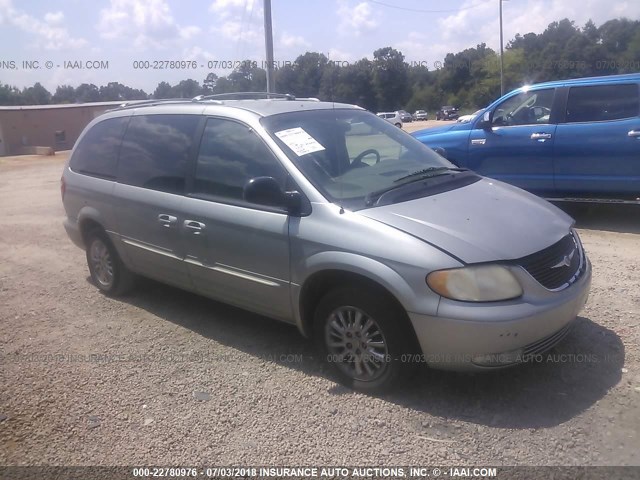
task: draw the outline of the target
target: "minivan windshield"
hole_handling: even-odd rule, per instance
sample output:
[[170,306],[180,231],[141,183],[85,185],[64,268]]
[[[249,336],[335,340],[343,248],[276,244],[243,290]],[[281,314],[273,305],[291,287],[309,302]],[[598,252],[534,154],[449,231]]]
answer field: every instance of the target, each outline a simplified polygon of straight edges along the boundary
[[[378,197],[388,192],[427,178],[444,177],[461,170],[397,127],[367,111],[352,109],[335,109],[331,110],[314,110],[279,114],[262,119],[262,123],[270,134],[297,167],[326,198],[333,202],[354,210],[375,205]],[[438,178],[437,183],[441,192],[448,178]],[[428,190],[433,181],[425,181],[421,190]]]

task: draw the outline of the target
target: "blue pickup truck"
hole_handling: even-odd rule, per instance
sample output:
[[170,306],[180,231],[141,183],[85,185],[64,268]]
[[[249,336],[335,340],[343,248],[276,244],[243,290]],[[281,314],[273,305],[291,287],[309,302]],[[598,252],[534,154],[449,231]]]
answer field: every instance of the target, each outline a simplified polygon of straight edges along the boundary
[[413,132],[413,136],[426,145],[442,153],[454,164],[511,184],[553,200],[604,201],[618,201],[626,203],[640,203],[640,73],[557,81],[522,87],[507,94],[490,105],[468,123],[459,123]]

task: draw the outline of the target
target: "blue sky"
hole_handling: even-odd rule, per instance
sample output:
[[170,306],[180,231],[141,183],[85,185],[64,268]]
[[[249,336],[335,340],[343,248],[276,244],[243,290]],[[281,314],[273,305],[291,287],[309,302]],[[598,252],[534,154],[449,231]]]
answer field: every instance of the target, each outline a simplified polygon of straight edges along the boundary
[[[207,62],[235,62],[247,59],[264,60],[263,0],[49,0],[0,0],[0,81],[21,87],[40,82],[53,92],[59,84],[78,85],[85,82],[100,85],[115,81],[150,92],[163,80],[174,83],[186,78],[193,78],[201,82],[211,70],[222,76],[231,72],[225,68],[207,69]],[[306,51],[320,51],[337,61],[350,62],[366,56],[370,58],[377,47],[392,46],[402,51],[409,61],[421,62],[431,68],[449,52],[456,52],[483,42],[497,50],[499,43],[498,0],[307,0],[272,0],[275,60],[280,62],[291,61]],[[598,25],[610,19],[623,16],[640,19],[640,0],[504,0],[505,42],[517,33],[542,32],[551,21],[567,17],[582,26],[591,18]],[[133,69],[133,61],[196,60],[196,70],[157,70]],[[64,69],[64,61],[108,61],[108,69]],[[22,61],[38,60],[40,69],[22,69]],[[9,61],[16,62],[15,68],[8,68]]]

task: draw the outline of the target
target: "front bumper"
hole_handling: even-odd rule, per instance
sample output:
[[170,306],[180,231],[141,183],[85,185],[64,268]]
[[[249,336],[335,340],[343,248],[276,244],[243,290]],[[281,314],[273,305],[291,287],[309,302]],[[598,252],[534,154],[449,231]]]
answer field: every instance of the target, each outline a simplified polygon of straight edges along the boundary
[[562,339],[569,329],[570,325],[587,301],[591,282],[591,264],[587,259],[584,274],[572,285],[559,293],[546,290],[531,278],[527,279],[524,290],[534,292],[516,301],[508,302],[472,303],[442,300],[436,316],[408,312],[422,350],[422,355],[419,360],[434,368],[452,370],[482,370],[513,365],[526,360],[527,356],[536,355],[550,348]]

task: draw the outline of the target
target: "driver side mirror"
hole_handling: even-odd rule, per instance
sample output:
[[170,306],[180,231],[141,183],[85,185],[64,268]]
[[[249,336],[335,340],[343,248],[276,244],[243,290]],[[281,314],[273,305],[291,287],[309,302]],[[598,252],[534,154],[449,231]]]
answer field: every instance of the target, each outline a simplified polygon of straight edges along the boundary
[[483,129],[488,130],[492,128],[493,118],[493,112],[488,110],[486,111],[485,111],[481,119],[476,123],[476,127],[479,128]]
[[256,177],[249,180],[243,187],[243,198],[247,202],[265,206],[285,208],[291,215],[301,215],[305,214],[305,204],[303,195],[297,191],[293,191],[287,192],[283,191],[277,181],[272,177]]

